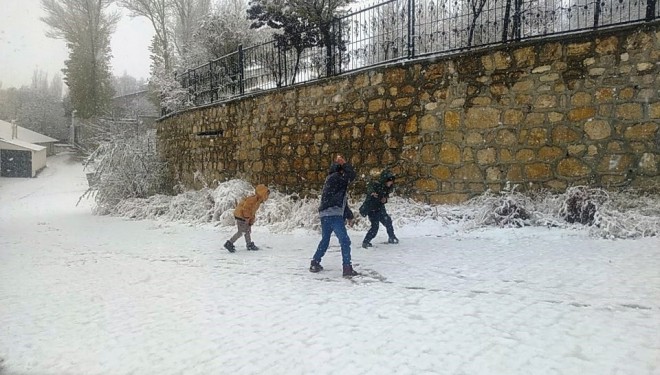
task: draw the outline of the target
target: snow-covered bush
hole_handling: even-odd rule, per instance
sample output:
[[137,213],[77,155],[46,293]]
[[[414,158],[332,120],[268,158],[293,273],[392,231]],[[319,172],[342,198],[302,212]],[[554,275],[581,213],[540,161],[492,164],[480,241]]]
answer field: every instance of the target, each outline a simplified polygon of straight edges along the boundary
[[[506,189],[499,193],[487,192],[461,205],[451,206],[426,204],[396,196],[391,197],[386,207],[396,227],[419,223],[431,220],[447,225],[459,224],[457,229],[468,230],[486,226],[510,227],[535,226],[557,227],[588,231],[591,236],[607,238],[631,238],[660,235],[660,197],[643,196],[634,192],[608,193],[601,189],[577,187],[568,189],[564,194],[554,194],[544,191],[531,192],[524,194],[514,188]],[[254,186],[240,179],[219,183],[215,189],[207,188],[196,191],[187,191],[175,196],[157,195],[146,198],[132,198],[123,200],[111,209],[112,214],[139,219],[152,219],[190,223],[211,223],[221,226],[234,226],[233,211],[240,199],[254,193]],[[274,232],[286,232],[300,228],[316,230],[320,227],[318,212],[319,199],[313,193],[311,197],[303,197],[297,194],[286,195],[272,188],[269,200],[263,203],[257,214],[256,226],[266,226]],[[354,230],[365,231],[371,226],[367,218],[359,216],[357,209],[362,202],[364,196],[354,196],[349,202],[356,216]],[[583,221],[589,225],[579,224],[584,217],[590,220]],[[568,219],[569,215],[577,219]]]
[[[98,141],[99,147],[87,158],[86,167],[92,170],[88,175],[88,179],[91,183],[89,188],[82,197],[94,197],[97,212],[101,214],[116,213],[117,207],[122,201],[132,198],[147,198],[159,193],[168,193],[172,191],[167,175],[166,165],[160,158],[156,148],[155,131],[151,130],[139,133],[125,128],[112,133],[106,133]],[[163,209],[156,204],[150,209],[157,210]]]
[[566,198],[562,203],[558,214],[570,223],[578,223],[586,225],[598,225],[598,207],[608,200],[608,195],[603,189],[592,189],[582,186],[568,188],[564,194]]
[[488,191],[480,196],[474,198],[467,203],[467,207],[472,207],[476,213],[474,217],[474,225],[478,226],[489,225],[497,225],[503,227],[520,227],[530,225],[530,221],[531,217],[528,211],[533,206],[530,198],[516,191],[515,185],[513,188],[508,188],[497,194]]

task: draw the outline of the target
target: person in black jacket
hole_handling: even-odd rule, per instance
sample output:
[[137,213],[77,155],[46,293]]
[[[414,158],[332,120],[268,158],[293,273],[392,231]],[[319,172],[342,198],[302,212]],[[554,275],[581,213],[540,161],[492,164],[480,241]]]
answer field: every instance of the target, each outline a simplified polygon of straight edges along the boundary
[[347,201],[348,197],[347,191],[348,185],[355,179],[356,174],[351,164],[346,162],[342,156],[338,155],[335,161],[331,166],[327,177],[324,184],[319,209],[321,224],[322,238],[313,257],[309,268],[310,272],[318,272],[324,269],[320,263],[328,248],[331,235],[334,232],[338,239],[341,247],[342,260],[343,266],[343,277],[351,277],[359,274],[353,269],[351,261],[351,242],[346,230],[345,221],[347,220],[352,226],[353,214],[348,205]]
[[393,244],[400,243],[395,235],[391,218],[387,212],[385,206],[388,200],[389,196],[393,189],[395,175],[388,170],[383,170],[378,181],[370,182],[367,187],[367,193],[365,201],[360,208],[360,214],[369,218],[371,226],[364,239],[362,245],[363,248],[372,247],[371,240],[377,235],[379,228],[379,222],[385,226],[388,236],[388,243]]

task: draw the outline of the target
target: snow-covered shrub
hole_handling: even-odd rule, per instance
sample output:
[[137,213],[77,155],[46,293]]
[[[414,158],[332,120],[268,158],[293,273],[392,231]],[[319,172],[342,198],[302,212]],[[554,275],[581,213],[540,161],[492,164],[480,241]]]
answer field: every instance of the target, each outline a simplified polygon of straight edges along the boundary
[[168,181],[166,165],[160,158],[156,148],[155,131],[151,130],[141,133],[137,133],[131,130],[121,129],[116,132],[104,134],[98,142],[99,146],[87,159],[86,168],[92,169],[91,175],[88,175],[88,180],[93,182],[81,198],[93,196],[97,205],[96,209],[99,214],[115,213],[117,205],[124,200],[132,198],[146,198],[161,193],[168,193],[172,191]]
[[566,198],[563,201],[559,211],[560,216],[570,223],[578,223],[586,225],[598,225],[598,207],[608,200],[608,195],[603,189],[593,189],[583,186],[576,186],[568,189],[564,194]]
[[596,216],[598,225],[594,225],[589,228],[591,235],[606,238],[632,238],[656,236],[660,236],[660,199],[656,196],[648,196],[632,191],[621,191],[607,194],[608,199],[602,202],[598,208]]
[[521,193],[517,192],[515,187],[501,191],[502,192],[496,194],[488,191],[481,195],[470,200],[467,204],[468,207],[472,207],[476,212],[474,219],[474,225],[478,226],[489,225],[497,225],[501,227],[520,227],[530,225],[531,216],[529,210],[532,205],[531,199]]

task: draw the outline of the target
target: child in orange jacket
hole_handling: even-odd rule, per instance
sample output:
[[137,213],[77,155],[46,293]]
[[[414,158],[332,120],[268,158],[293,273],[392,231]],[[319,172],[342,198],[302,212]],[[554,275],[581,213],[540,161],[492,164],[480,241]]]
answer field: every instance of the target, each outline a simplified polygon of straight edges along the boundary
[[262,202],[266,201],[268,199],[270,191],[264,184],[258,184],[255,189],[255,194],[242,199],[234,211],[238,232],[232,236],[223,246],[230,252],[235,252],[234,242],[244,235],[246,242],[247,250],[260,250],[251,239],[251,227],[256,219],[255,215]]

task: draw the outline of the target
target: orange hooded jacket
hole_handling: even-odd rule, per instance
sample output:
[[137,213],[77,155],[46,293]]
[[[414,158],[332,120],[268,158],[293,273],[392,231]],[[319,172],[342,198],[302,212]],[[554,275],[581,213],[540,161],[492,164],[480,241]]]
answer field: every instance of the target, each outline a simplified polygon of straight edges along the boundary
[[256,218],[255,215],[262,202],[267,200],[270,192],[268,188],[262,184],[258,184],[255,189],[255,194],[242,199],[234,211],[234,216],[240,218],[244,219],[251,225],[255,222]]

